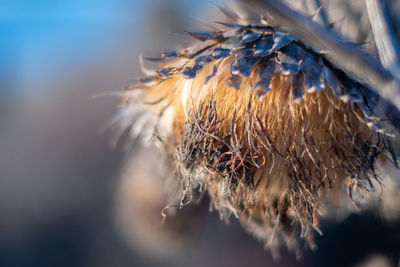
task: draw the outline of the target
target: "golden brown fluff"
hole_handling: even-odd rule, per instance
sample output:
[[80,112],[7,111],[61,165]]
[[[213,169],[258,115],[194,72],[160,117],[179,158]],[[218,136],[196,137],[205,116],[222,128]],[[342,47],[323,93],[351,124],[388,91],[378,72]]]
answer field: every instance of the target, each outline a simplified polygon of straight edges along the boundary
[[313,248],[313,232],[319,231],[319,217],[325,214],[327,205],[344,206],[343,191],[358,206],[365,193],[381,190],[379,173],[376,168],[376,162],[391,163],[397,168],[396,159],[392,149],[390,133],[399,128],[399,111],[366,86],[353,79],[303,42],[262,20],[258,23],[223,23],[224,31],[188,33],[199,41],[195,46],[183,51],[164,51],[159,58],[147,58],[151,60],[164,62],[156,72],[150,73],[138,84],[127,89],[122,113],[133,134],[146,131],[155,138],[168,155],[182,188],[182,202],[188,202],[199,191],[207,191],[214,207],[225,218],[232,214],[237,217],[245,228],[268,245],[272,246],[283,242],[297,252],[299,235]]

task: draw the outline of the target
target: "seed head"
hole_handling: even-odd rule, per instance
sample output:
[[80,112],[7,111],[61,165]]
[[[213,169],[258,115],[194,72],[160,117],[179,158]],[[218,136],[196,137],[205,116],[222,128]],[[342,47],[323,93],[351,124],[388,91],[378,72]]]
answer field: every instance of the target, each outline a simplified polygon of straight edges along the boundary
[[136,120],[139,112],[147,121],[141,125],[151,125],[162,147],[172,160],[176,175],[182,186],[182,199],[188,200],[198,189],[207,191],[213,206],[225,219],[233,213],[247,230],[273,248],[283,242],[291,249],[298,251],[301,238],[313,248],[313,232],[319,232],[319,217],[324,214],[327,203],[340,206],[344,206],[343,193],[356,205],[360,205],[360,195],[379,189],[381,181],[376,168],[376,162],[390,162],[398,168],[389,133],[400,129],[399,111],[367,86],[354,79],[301,40],[270,24],[263,19],[257,22],[241,20],[220,23],[222,30],[211,32],[187,32],[198,42],[187,50],[163,52],[159,57],[146,59],[162,62],[157,71],[143,78],[140,83],[127,90],[124,111],[132,121]]

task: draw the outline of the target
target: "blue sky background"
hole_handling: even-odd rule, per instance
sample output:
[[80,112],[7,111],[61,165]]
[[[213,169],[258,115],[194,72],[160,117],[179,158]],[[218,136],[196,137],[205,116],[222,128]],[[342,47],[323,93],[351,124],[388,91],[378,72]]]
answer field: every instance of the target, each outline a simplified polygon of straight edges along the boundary
[[156,1],[130,0],[31,0],[0,0],[0,32],[1,36],[0,49],[0,88],[2,92],[11,90],[8,84],[13,83],[13,89],[25,93],[35,87],[35,83],[40,83],[42,79],[53,79],[77,67],[98,64],[101,59],[126,40],[131,39],[133,34],[140,36],[144,33],[141,31],[151,18],[148,17],[150,10],[160,4],[176,2],[184,15],[195,17],[201,13],[202,9],[210,6],[207,1],[183,0],[160,0]]

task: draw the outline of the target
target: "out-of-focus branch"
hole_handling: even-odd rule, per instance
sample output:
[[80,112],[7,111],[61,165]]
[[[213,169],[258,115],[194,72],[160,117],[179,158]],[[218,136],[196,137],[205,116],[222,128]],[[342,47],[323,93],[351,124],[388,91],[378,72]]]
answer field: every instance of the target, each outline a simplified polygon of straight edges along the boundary
[[381,0],[366,0],[366,5],[375,41],[378,51],[380,60],[382,64],[398,78],[400,78],[400,69],[399,52],[399,48],[394,35],[390,27],[390,23],[388,20],[389,17],[385,14],[385,10]]
[[275,0],[238,0],[251,9],[265,12],[268,18],[278,25],[307,43],[315,49],[326,53],[325,56],[332,62],[345,71],[353,75],[373,88],[380,95],[400,109],[400,81],[396,78],[375,59],[371,56],[362,51],[354,44],[346,43],[340,35],[314,22],[309,18],[295,11],[282,2]]

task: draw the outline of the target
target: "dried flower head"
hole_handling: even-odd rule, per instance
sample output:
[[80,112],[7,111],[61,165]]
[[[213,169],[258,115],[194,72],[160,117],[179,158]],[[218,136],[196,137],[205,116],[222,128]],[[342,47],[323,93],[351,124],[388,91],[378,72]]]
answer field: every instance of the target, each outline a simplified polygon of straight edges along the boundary
[[377,162],[389,162],[397,167],[396,159],[392,149],[390,132],[400,128],[399,111],[370,88],[356,80],[329,61],[325,56],[308,45],[306,40],[301,40],[262,19],[255,21],[244,21],[229,10],[224,10],[230,22],[221,22],[221,30],[210,32],[187,32],[198,41],[194,46],[182,51],[163,52],[160,57],[145,59],[163,62],[156,72],[147,72],[147,76],[126,91],[123,113],[134,133],[151,130],[173,163],[176,174],[182,185],[182,201],[187,201],[199,190],[208,192],[213,206],[225,218],[234,214],[248,231],[272,247],[283,242],[291,249],[298,250],[299,236],[313,248],[313,235],[315,231],[319,232],[319,219],[327,203],[343,205],[343,190],[358,206],[357,194],[374,191],[381,182],[376,167]]

